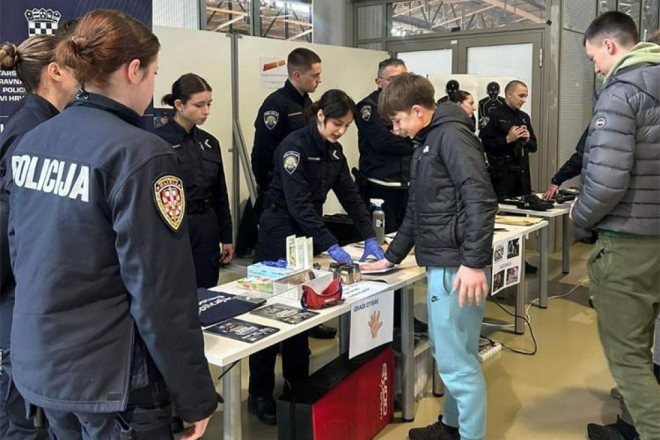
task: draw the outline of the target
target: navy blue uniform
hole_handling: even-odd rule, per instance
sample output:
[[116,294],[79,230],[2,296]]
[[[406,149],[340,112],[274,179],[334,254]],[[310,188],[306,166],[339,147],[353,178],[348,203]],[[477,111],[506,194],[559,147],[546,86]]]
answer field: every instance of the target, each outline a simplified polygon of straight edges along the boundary
[[[15,281],[10,263],[8,236],[9,204],[8,196],[4,191],[0,191],[0,350],[2,354],[0,369],[0,437],[4,440],[36,440],[49,438],[46,428],[35,428],[33,420],[26,417],[25,402],[13,384],[10,354],[10,335],[12,324],[15,295]],[[9,174],[10,162],[6,159],[11,156],[21,137],[36,126],[57,115],[59,111],[47,100],[35,94],[27,94],[20,108],[9,120],[0,136],[0,188],[4,188],[4,183]]]
[[[491,177],[494,189],[499,199],[514,197],[531,194],[532,190],[531,184],[529,160],[529,153],[537,152],[537,140],[532,127],[530,116],[521,110],[516,110],[505,104],[501,108],[491,111],[489,121],[479,134],[485,150],[490,167]],[[530,134],[530,140],[521,138],[509,144],[506,138],[512,126],[526,126]]]
[[22,138],[11,158],[9,242],[16,283],[16,299],[11,342],[16,386],[27,400],[44,408],[57,438],[70,438],[70,431],[93,430],[95,438],[133,429],[132,422],[145,428],[145,418],[150,419],[154,438],[169,438],[169,392],[183,420],[198,421],[212,414],[218,403],[204,354],[195,291],[196,285],[185,211],[185,200],[180,167],[171,146],[153,134],[140,129],[140,117],[125,106],[102,96],[84,93],[65,113],[40,125]]
[[189,133],[174,120],[154,132],[172,145],[172,149],[180,161],[186,196],[189,231],[198,287],[212,287],[217,285],[220,265],[220,243],[231,244],[233,240],[232,223],[226,182],[219,141],[213,136],[195,125]]
[[244,255],[248,248],[255,248],[258,233],[258,225],[259,219],[264,209],[264,199],[272,179],[273,167],[273,155],[276,148],[290,133],[307,125],[308,121],[306,110],[313,103],[307,93],[301,95],[288,79],[284,86],[269,95],[261,105],[254,124],[255,130],[255,135],[251,158],[252,169],[257,185],[258,195],[255,206],[248,200],[239,229],[238,238],[236,245],[237,254]]
[[356,123],[358,130],[358,139],[360,155],[359,163],[360,177],[360,191],[367,205],[372,198],[384,200],[383,210],[385,214],[385,229],[387,233],[396,231],[405,216],[408,199],[408,188],[410,176],[410,163],[413,152],[413,144],[411,139],[398,136],[392,132],[392,127],[379,115],[377,105],[381,89],[378,89],[358,103],[358,116]]
[[[258,242],[254,262],[286,258],[286,237],[290,235],[313,237],[315,253],[323,252],[338,242],[325,226],[322,217],[323,206],[330,190],[334,191],[343,207],[350,216],[364,239],[375,237],[369,214],[349,173],[347,162],[340,144],[322,140],[315,121],[288,136],[275,151],[275,165],[272,183],[266,199],[267,207],[261,217]],[[284,341],[282,347],[283,376],[293,387],[309,375],[309,359],[307,335],[303,333]],[[250,356],[250,396],[267,397],[272,395],[274,387],[274,367],[278,347],[274,346]]]
[[307,92],[302,96],[288,79],[284,86],[268,96],[260,108],[255,123],[255,135],[251,158],[252,170],[261,193],[267,190],[273,175],[273,154],[280,143],[292,132],[306,126],[308,121],[305,111],[312,103]]

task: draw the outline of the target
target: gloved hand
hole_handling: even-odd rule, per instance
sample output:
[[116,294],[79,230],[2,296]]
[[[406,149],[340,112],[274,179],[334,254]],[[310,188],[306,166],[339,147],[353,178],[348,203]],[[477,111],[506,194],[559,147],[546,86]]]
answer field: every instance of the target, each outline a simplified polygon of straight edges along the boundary
[[360,262],[366,261],[369,256],[373,256],[376,260],[380,260],[385,257],[385,253],[381,246],[378,243],[376,238],[370,238],[365,241],[365,250],[361,259],[360,258]]
[[329,255],[338,263],[345,264],[352,264],[353,262],[351,256],[345,251],[337,244],[331,246],[328,250]]

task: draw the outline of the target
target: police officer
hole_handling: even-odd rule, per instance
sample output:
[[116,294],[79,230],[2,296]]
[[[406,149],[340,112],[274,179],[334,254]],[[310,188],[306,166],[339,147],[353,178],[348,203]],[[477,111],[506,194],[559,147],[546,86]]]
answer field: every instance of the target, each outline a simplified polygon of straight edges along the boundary
[[[338,142],[352,122],[356,113],[355,103],[341,90],[328,90],[310,109],[315,117],[311,124],[289,135],[275,151],[275,165],[272,184],[266,200],[267,206],[260,220],[259,237],[254,262],[286,258],[286,237],[292,235],[313,237],[315,254],[326,250],[335,261],[342,263],[352,263],[352,257],[337,245],[337,240],[323,224],[322,210],[329,191],[333,190],[341,203],[366,241],[363,259],[373,254],[379,260],[384,254],[376,240],[369,214],[350,175],[342,147]],[[264,424],[276,424],[275,404],[272,395],[274,388],[274,368],[278,347],[274,346],[250,356],[249,410]],[[294,388],[309,375],[308,340],[303,332],[283,342],[281,347],[284,377],[288,386]]]
[[189,231],[198,287],[211,287],[217,285],[220,263],[227,264],[233,259],[234,253],[232,242],[232,224],[225,176],[219,142],[215,137],[197,126],[204,124],[210,113],[212,94],[212,89],[205,79],[193,73],[189,73],[180,77],[172,86],[172,92],[163,97],[162,103],[175,108],[175,113],[172,121],[157,129],[155,133],[170,143],[181,164],[183,181],[186,195]]
[[[14,70],[28,93],[18,111],[12,115],[0,136],[0,189],[7,177],[10,164],[6,157],[11,156],[18,142],[23,135],[41,123],[59,114],[73,98],[79,84],[69,69],[62,67],[54,61],[55,48],[60,39],[52,36],[39,35],[29,38],[17,47],[10,43],[4,43],[0,48],[0,67],[4,70]],[[0,194],[0,358],[0,437],[4,440],[37,440],[49,438],[46,426],[35,427],[35,421],[26,414],[26,403],[12,383],[12,373],[10,353],[10,336],[13,315],[15,282],[10,263],[8,237],[9,199],[3,190]]]
[[274,151],[281,141],[292,132],[307,125],[308,121],[305,111],[312,103],[309,94],[314,92],[320,83],[322,67],[320,57],[311,50],[304,48],[296,48],[287,57],[288,78],[283,87],[270,94],[261,105],[254,124],[255,134],[251,158],[252,170],[256,181],[258,194],[255,206],[248,199],[238,231],[237,253],[242,256],[247,254],[249,249],[255,249],[258,235],[258,222],[263,210],[263,200],[272,178]]
[[466,91],[458,90],[450,95],[450,101],[457,104],[465,111],[472,122],[472,126],[471,127],[473,131],[476,131],[476,120],[475,113],[477,109],[474,98],[472,94]]
[[488,123],[491,116],[491,112],[502,108],[506,103],[505,99],[499,96],[501,88],[498,82],[493,81],[487,84],[487,96],[479,101],[479,126],[482,130]]
[[15,386],[30,403],[43,407],[56,439],[173,439],[170,426],[170,395],[183,419],[194,424],[183,440],[200,439],[218,402],[204,354],[195,293],[196,288],[185,211],[185,194],[177,158],[168,144],[140,127],[142,114],[153,97],[159,40],[141,23],[123,12],[98,10],[83,16],[72,37],[61,41],[56,50],[56,61],[73,68],[80,83],[86,86],[68,110],[24,135],[11,157],[9,240],[16,283],[16,297],[11,344]]
[[398,136],[393,133],[391,125],[379,116],[377,105],[378,99],[383,89],[387,87],[394,78],[407,70],[404,61],[392,57],[379,63],[376,83],[379,88],[358,103],[358,116],[356,120],[360,155],[358,184],[362,195],[368,206],[370,199],[384,199],[383,209],[385,216],[385,232],[390,233],[397,230],[405,215],[408,198],[408,187],[410,171],[410,162],[413,151],[413,145],[411,139]]
[[506,98],[505,105],[498,109],[491,111],[489,123],[479,132],[491,169],[491,177],[494,188],[499,199],[530,195],[532,191],[530,178],[529,153],[537,152],[537,140],[531,125],[531,120],[528,114],[520,110],[528,96],[528,87],[521,81],[515,80],[508,83],[505,89]]

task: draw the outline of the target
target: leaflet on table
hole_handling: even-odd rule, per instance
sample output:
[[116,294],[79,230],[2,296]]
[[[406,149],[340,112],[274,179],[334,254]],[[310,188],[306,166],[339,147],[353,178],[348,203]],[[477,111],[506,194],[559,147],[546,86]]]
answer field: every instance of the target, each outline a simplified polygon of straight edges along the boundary
[[286,255],[287,263],[289,268],[306,269],[311,269],[313,266],[313,238],[309,237],[297,237],[294,235],[286,237],[286,249],[287,253]]
[[319,313],[311,311],[289,306],[282,304],[272,304],[252,311],[251,314],[293,325],[298,324],[317,315]]
[[210,326],[250,311],[262,305],[265,301],[262,299],[245,297],[229,294],[222,292],[211,291],[203,288],[198,288],[197,292],[200,322],[203,327]]
[[491,293],[493,295],[505,288],[519,283],[522,263],[520,253],[520,246],[525,246],[521,235],[508,239],[495,242],[493,248],[492,284]]
[[342,299],[347,300],[359,300],[385,291],[389,289],[389,286],[385,283],[363,281],[363,282],[350,285],[344,285]]
[[205,331],[214,334],[247,343],[253,343],[265,338],[279,331],[278,328],[271,327],[253,323],[237,319],[231,319],[209,328],[205,329]]

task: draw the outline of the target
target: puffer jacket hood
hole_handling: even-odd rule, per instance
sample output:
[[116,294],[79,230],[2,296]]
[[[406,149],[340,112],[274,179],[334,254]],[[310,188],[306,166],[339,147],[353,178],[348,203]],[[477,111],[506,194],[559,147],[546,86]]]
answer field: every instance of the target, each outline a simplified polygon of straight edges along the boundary
[[614,65],[608,74],[604,79],[607,81],[616,76],[621,72],[631,67],[643,64],[660,64],[660,46],[653,43],[642,42],[636,45],[623,57]]

